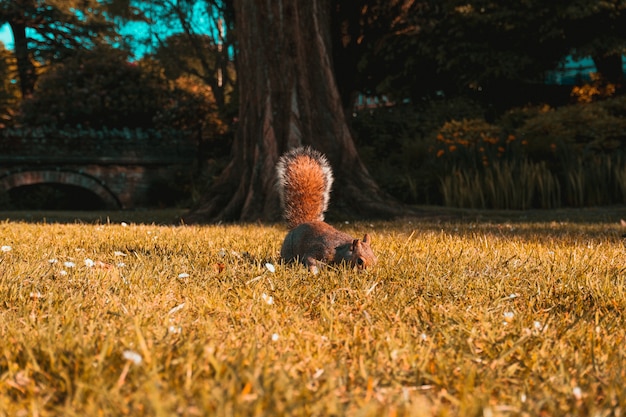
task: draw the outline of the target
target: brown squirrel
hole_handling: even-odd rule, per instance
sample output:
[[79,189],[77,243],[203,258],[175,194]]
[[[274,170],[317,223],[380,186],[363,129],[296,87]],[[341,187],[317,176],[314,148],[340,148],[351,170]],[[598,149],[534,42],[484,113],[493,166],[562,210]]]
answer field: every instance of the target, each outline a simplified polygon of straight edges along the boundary
[[333,178],[332,170],[325,156],[309,147],[299,147],[287,152],[280,158],[276,168],[277,172],[277,186],[284,215],[290,230],[286,236],[281,249],[281,258],[287,261],[301,261],[311,272],[318,273],[318,263],[336,264],[345,261],[354,268],[363,269],[375,266],[377,259],[371,248],[371,237],[365,233],[363,240],[355,239],[324,222],[324,214],[328,206]]

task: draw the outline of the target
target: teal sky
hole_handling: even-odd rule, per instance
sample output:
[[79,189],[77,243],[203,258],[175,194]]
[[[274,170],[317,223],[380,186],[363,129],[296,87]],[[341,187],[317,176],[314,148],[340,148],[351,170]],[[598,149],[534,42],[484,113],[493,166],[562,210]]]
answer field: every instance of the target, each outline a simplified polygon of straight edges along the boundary
[[12,48],[13,42],[13,38],[11,34],[10,29],[8,24],[4,24],[0,29],[0,40],[8,49]]
[[[141,56],[147,48],[144,46],[140,46],[141,43],[145,44],[150,35],[149,25],[143,23],[139,24],[130,24],[122,30],[122,34],[129,34],[135,36],[137,39],[138,43],[135,49],[135,54]],[[13,37],[9,25],[6,24],[0,27],[0,42],[2,42],[7,49],[13,49]],[[164,35],[164,33],[160,33],[160,35]],[[164,37],[168,36],[166,33]]]
[[[170,35],[181,32],[182,28],[175,22],[171,22],[167,24],[151,24],[139,22],[131,22],[122,26],[119,31],[122,35],[130,35],[135,39],[130,45],[136,58],[139,58],[147,52],[151,52],[152,49],[156,47],[156,35],[161,39],[165,39]],[[217,36],[214,19],[207,15],[207,11],[198,4],[192,11],[192,27],[195,33],[213,33]],[[0,40],[8,50],[13,48],[13,38],[8,24],[5,24],[0,27]]]

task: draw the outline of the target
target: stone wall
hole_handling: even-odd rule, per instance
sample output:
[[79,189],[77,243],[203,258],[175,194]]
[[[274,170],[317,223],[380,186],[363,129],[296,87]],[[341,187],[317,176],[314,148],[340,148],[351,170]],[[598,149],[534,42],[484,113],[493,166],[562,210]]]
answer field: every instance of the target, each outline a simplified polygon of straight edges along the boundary
[[129,209],[149,206],[151,189],[160,184],[170,182],[175,178],[192,176],[197,146],[193,141],[172,135],[142,131],[108,131],[112,135],[104,138],[102,132],[79,137],[77,132],[59,132],[46,136],[40,131],[14,131],[3,131],[0,140],[0,192],[16,187],[41,183],[57,183],[77,186],[88,189],[100,197],[108,208]]

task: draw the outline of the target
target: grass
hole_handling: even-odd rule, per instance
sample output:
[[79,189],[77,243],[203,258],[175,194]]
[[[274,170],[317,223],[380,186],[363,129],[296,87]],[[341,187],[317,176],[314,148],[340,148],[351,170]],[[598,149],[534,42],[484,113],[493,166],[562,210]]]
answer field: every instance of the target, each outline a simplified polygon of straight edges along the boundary
[[104,215],[81,223],[12,219],[0,223],[0,397],[0,416],[136,416],[271,415],[446,416],[623,415],[626,409],[626,319],[626,251],[618,216],[624,208],[606,210],[508,213],[457,212],[448,221],[436,218],[379,223],[340,224],[340,228],[356,235],[371,230],[380,265],[363,274],[342,267],[325,269],[318,275],[309,274],[302,266],[281,264],[277,256],[285,231],[282,225],[168,226],[147,223],[149,212],[136,224],[127,212],[123,224]]

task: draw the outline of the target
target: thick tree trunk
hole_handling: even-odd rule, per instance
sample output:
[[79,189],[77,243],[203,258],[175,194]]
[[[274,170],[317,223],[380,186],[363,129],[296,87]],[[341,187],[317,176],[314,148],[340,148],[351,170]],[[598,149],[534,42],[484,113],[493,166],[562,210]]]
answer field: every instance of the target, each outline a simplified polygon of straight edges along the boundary
[[369,217],[400,213],[400,208],[391,202],[375,183],[360,160],[346,122],[332,69],[330,45],[330,3],[326,0],[295,0],[287,1],[235,0],[236,26],[239,43],[238,79],[240,84],[240,124],[233,148],[233,159],[200,204],[183,219],[188,222],[276,220],[280,218],[278,198],[275,188],[275,165],[281,154],[289,149],[302,145],[309,145],[326,154],[333,168],[336,180],[330,206],[358,217]]

